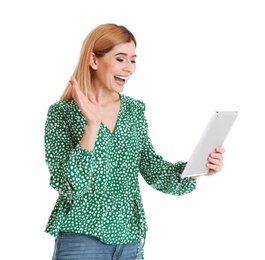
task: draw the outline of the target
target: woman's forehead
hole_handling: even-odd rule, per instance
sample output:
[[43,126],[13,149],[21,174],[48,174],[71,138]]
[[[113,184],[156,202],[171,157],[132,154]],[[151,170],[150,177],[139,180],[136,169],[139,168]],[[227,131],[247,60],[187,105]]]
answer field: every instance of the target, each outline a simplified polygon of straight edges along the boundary
[[114,46],[110,52],[115,55],[119,55],[117,54],[128,56],[132,56],[136,57],[135,50],[136,49],[135,45],[133,41],[132,41],[128,43],[122,43],[115,46]]

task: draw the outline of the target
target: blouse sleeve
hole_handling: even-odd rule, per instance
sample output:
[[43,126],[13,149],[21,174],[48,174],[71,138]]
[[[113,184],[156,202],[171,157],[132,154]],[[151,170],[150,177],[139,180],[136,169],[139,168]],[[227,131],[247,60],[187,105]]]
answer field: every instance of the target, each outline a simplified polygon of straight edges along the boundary
[[68,125],[63,112],[58,105],[54,105],[49,108],[45,128],[45,135],[44,139],[45,147],[45,158],[50,174],[50,185],[62,195],[66,196],[71,199],[75,199],[81,196],[89,189],[91,180],[92,170],[93,152],[88,151],[80,147],[79,144],[74,144]]
[[180,196],[192,192],[196,187],[196,180],[191,178],[181,178],[181,174],[186,166],[186,163],[180,161],[174,164],[166,161],[161,156],[156,154],[150,139],[148,135],[148,127],[146,119],[144,113],[143,113],[141,117],[143,121],[142,126],[142,149],[140,165],[140,172],[146,182],[154,188],[164,193]]

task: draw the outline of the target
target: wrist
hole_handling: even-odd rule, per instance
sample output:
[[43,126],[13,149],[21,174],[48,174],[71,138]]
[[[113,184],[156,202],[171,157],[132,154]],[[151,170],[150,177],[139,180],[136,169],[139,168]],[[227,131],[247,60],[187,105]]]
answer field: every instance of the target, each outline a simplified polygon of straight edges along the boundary
[[96,132],[97,133],[100,127],[100,123],[96,124],[93,124],[89,123],[91,124],[87,124],[84,129],[85,132],[90,132],[88,133]]
[[81,147],[90,151],[92,151],[94,148],[98,133],[99,131],[100,125],[101,124],[97,125],[90,124],[85,126],[83,138],[81,139],[80,144]]

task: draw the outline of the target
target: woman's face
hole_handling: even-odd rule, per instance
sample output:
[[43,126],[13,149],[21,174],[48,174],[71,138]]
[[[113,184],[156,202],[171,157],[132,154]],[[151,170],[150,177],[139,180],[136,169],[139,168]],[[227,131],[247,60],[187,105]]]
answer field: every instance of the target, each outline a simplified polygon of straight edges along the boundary
[[135,45],[133,41],[129,43],[124,43],[116,45],[113,49],[104,55],[103,57],[99,58],[94,57],[95,61],[93,69],[95,70],[95,76],[93,79],[93,87],[98,88],[106,88],[111,91],[119,92],[123,91],[124,86],[129,79],[133,72],[135,71],[136,67],[135,59],[136,59],[135,49]]

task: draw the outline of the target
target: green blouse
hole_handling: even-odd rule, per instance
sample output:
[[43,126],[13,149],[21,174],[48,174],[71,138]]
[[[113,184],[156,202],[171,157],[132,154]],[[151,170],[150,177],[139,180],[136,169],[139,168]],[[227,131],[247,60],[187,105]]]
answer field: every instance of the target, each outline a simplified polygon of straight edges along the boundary
[[196,181],[189,178],[181,179],[180,174],[187,163],[179,162],[173,164],[166,161],[160,156],[156,154],[148,136],[148,128],[144,112],[146,107],[143,102],[121,94],[121,104],[115,131],[113,134],[105,125],[101,123],[94,150],[90,151],[84,149],[79,146],[79,142],[82,138],[86,121],[77,104],[74,100],[58,102],[49,107],[45,128],[45,148],[46,160],[50,173],[50,184],[59,194],[57,201],[48,221],[45,231],[56,237],[59,232],[73,232],[92,235],[97,237],[103,242],[109,244],[124,244],[145,238],[147,229],[146,220],[139,187],[138,174],[140,173],[148,184],[160,191],[168,194],[179,195],[187,194],[195,189]]

